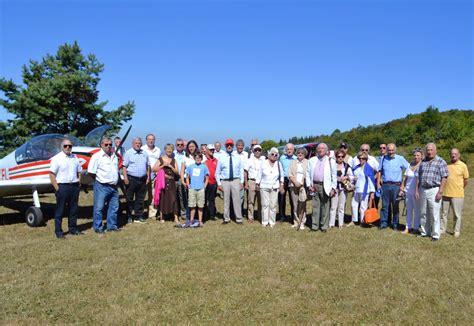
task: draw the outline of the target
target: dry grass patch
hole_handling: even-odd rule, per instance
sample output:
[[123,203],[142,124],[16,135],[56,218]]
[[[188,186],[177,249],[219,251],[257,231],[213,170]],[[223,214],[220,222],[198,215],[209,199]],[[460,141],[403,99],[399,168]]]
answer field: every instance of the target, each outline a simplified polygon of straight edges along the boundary
[[[473,211],[474,192],[468,189],[461,238],[455,240],[451,235],[443,236],[439,244],[397,232],[358,227],[331,230],[327,234],[296,231],[287,224],[278,224],[275,229],[263,228],[257,223],[240,226],[233,224],[223,226],[218,222],[209,222],[201,229],[176,229],[169,223],[161,224],[152,220],[145,225],[126,226],[122,232],[98,236],[90,230],[91,195],[81,197],[81,224],[87,229],[85,235],[61,241],[54,239],[54,221],[49,220],[46,227],[31,229],[20,221],[0,226],[0,236],[3,246],[0,262],[0,320],[4,323],[83,323],[87,324],[176,323],[230,323],[234,324],[267,323],[431,323],[470,324],[473,318]],[[14,211],[0,207],[0,216],[12,218]],[[51,215],[51,206],[46,213]]]

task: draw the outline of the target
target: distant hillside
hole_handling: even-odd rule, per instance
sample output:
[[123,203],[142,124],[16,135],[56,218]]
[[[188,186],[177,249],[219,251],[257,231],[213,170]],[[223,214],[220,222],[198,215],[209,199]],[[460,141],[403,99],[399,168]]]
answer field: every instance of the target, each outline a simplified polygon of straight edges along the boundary
[[290,142],[297,144],[317,141],[327,143],[330,148],[337,148],[342,141],[350,146],[350,153],[356,153],[361,144],[368,143],[378,154],[378,144],[383,143],[395,143],[399,148],[399,153],[409,158],[412,150],[417,147],[422,147],[429,142],[437,143],[438,152],[445,160],[449,159],[449,149],[453,147],[459,148],[463,156],[463,161],[472,161],[474,150],[474,111],[453,109],[445,112],[440,112],[437,108],[430,106],[425,112],[418,114],[409,114],[404,118],[377,125],[371,125],[366,127],[360,126],[344,132],[337,129],[330,135],[325,135],[301,137],[292,137],[288,141],[280,140],[280,145]]

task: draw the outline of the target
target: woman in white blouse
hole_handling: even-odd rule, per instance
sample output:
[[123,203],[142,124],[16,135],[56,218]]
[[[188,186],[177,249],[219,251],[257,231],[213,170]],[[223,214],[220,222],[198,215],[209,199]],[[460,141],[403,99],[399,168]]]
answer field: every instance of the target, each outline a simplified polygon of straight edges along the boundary
[[354,223],[359,221],[363,224],[364,214],[368,205],[369,200],[374,200],[375,184],[375,170],[367,163],[368,157],[368,152],[360,151],[357,156],[359,164],[353,167],[354,180],[356,180],[354,195],[352,201],[352,222],[347,226],[354,225]]
[[[420,225],[421,212],[420,207],[420,199],[417,200],[415,197],[416,187],[416,178],[418,174],[418,169],[423,157],[421,150],[422,149],[416,148],[413,153],[413,160],[410,164],[409,168],[405,171],[405,178],[402,190],[406,191],[406,225],[405,229],[403,233],[406,234],[415,231],[415,232],[419,229]],[[412,228],[412,222],[414,223]]]
[[282,165],[278,160],[278,150],[274,147],[269,150],[267,161],[263,161],[256,179],[257,188],[260,192],[262,207],[262,226],[270,225],[270,227],[274,227],[276,220],[276,212],[278,201],[278,191],[283,191],[284,178]]

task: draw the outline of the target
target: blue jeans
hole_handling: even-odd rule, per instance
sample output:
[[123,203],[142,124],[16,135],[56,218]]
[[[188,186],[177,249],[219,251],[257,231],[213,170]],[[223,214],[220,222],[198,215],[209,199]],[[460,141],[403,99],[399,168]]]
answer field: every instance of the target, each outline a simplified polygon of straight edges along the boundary
[[[396,184],[392,184],[382,183],[382,210],[380,227],[383,228],[390,226],[395,229],[398,227],[399,217],[399,204],[396,199],[400,190],[400,186]],[[392,212],[393,217],[390,224],[390,211]]]
[[119,206],[119,195],[117,187],[112,185],[102,184],[95,180],[93,187],[94,195],[93,222],[93,228],[97,231],[102,230],[102,222],[103,212],[106,202],[109,204],[107,214],[107,230],[117,229],[117,217]]

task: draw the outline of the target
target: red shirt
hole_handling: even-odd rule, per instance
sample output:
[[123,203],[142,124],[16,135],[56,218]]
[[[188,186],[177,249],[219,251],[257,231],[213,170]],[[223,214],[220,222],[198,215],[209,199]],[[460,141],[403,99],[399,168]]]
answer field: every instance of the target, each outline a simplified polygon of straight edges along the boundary
[[214,157],[212,159],[208,157],[205,163],[208,168],[209,172],[209,175],[208,184],[216,184],[217,182],[216,183],[215,173],[218,161],[218,159]]

